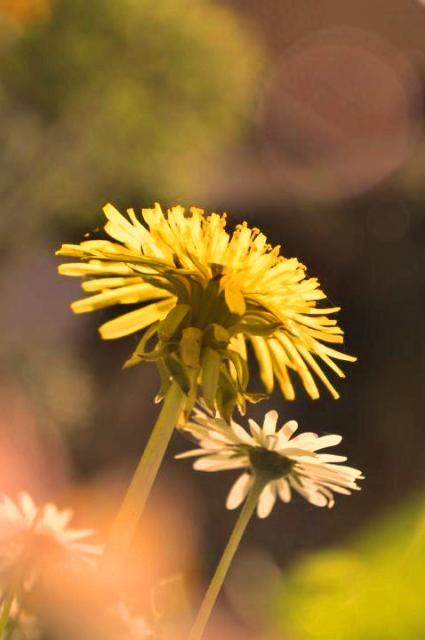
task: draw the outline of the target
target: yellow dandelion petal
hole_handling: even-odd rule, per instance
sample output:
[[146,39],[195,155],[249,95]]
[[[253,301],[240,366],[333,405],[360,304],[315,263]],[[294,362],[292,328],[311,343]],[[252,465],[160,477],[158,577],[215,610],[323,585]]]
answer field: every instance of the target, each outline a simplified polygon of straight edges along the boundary
[[91,275],[104,275],[108,274],[125,275],[133,274],[133,269],[124,263],[118,264],[114,264],[112,263],[108,264],[92,261],[88,263],[70,263],[59,265],[58,272],[60,275],[64,275],[76,277]]
[[298,348],[303,357],[317,375],[322,381],[328,389],[333,397],[337,399],[340,397],[338,393],[326,376],[311,354],[303,345],[299,345]]
[[336,359],[343,360],[349,362],[357,362],[357,357],[338,351],[324,344],[317,343],[317,352],[327,354],[327,355]]
[[131,312],[122,315],[101,325],[99,331],[102,338],[107,340],[119,338],[136,332],[149,326],[158,320],[163,319],[175,304],[175,299],[167,299],[160,302],[151,304]]
[[301,356],[297,348],[290,338],[282,332],[277,332],[276,338],[287,352],[304,385],[306,390],[312,399],[317,399],[320,395],[316,384],[309,370],[307,365]]
[[149,300],[167,297],[165,292],[148,284],[143,283],[107,290],[90,297],[79,300],[71,304],[72,310],[76,313],[84,313],[93,311],[117,304],[132,304],[144,302]]
[[345,374],[340,368],[330,357],[323,353],[319,351],[318,354],[319,356],[327,366],[331,369],[341,378],[345,378]]
[[138,251],[141,245],[140,236],[141,227],[130,224],[126,219],[112,204],[108,204],[103,207],[103,210],[108,221],[105,226],[105,231],[113,238],[124,244],[129,248]]
[[272,358],[266,341],[264,338],[257,336],[250,336],[250,340],[259,365],[259,372],[261,380],[267,392],[268,393],[272,393],[274,386],[274,370]]
[[246,309],[245,299],[243,295],[240,287],[235,282],[231,280],[227,280],[224,286],[225,300],[228,307],[230,311],[241,316],[245,313]]
[[277,340],[273,339],[267,343],[270,350],[274,371],[280,387],[283,394],[287,400],[295,400],[295,391],[290,378],[288,370],[289,361],[288,360],[285,352],[281,344]]
[[91,280],[82,281],[81,286],[84,291],[90,293],[98,291],[102,291],[136,284],[140,284],[144,281],[139,277],[137,276],[133,278],[116,277],[106,278],[102,278]]

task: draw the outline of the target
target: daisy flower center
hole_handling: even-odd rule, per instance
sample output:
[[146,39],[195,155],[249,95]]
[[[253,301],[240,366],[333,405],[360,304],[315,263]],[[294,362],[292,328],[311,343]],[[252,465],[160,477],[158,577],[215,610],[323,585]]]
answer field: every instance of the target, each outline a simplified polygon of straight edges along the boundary
[[277,479],[288,475],[292,470],[296,462],[276,452],[259,447],[249,447],[247,452],[251,465],[256,472],[271,479]]

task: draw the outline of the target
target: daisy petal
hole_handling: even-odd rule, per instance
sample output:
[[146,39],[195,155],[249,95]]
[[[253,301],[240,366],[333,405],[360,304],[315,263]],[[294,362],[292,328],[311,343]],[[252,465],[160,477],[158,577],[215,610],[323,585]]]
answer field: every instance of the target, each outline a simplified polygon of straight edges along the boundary
[[286,480],[282,478],[278,482],[278,493],[281,500],[286,503],[290,502],[291,498],[291,492],[289,484]]
[[332,446],[339,445],[342,440],[342,436],[334,434],[330,435],[323,436],[318,438],[311,447],[312,450],[315,451]]
[[266,436],[271,435],[275,433],[278,417],[278,413],[273,410],[266,413],[265,418],[263,424],[263,432]]
[[298,426],[297,422],[294,420],[290,420],[283,425],[279,431],[279,442],[284,442],[290,439],[294,432],[297,430]]
[[241,426],[236,423],[232,421],[231,426],[231,428],[233,432],[236,437],[241,443],[249,445],[253,445],[254,443],[253,439],[252,438]]
[[276,501],[276,482],[271,482],[266,485],[261,494],[258,501],[257,510],[257,514],[259,518],[263,519],[267,517],[271,512],[273,508]]
[[244,460],[239,458],[227,458],[216,456],[206,456],[196,460],[192,467],[196,470],[211,472],[221,470],[229,470],[241,468],[247,465]]
[[260,427],[254,420],[248,418],[248,422],[251,434],[257,441],[263,441],[263,436],[262,431]]
[[226,502],[226,508],[230,510],[236,509],[245,499],[252,484],[252,475],[248,473],[244,473],[236,480],[231,489],[228,495]]

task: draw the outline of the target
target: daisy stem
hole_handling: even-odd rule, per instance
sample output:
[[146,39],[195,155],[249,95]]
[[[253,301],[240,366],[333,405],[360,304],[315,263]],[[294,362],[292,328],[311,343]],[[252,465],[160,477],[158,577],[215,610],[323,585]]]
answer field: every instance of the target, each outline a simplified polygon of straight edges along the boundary
[[215,572],[207,590],[196,618],[187,640],[201,640],[217,598],[240,542],[257,504],[260,495],[267,481],[259,475],[257,475],[233,529]]
[[0,640],[2,640],[7,637],[5,632],[9,619],[14,597],[14,592],[11,590],[5,597],[2,603],[2,608],[0,616]]
[[176,424],[185,402],[186,398],[185,394],[177,384],[173,383],[166,394],[161,411],[151,433],[150,437],[126,493],[115,521],[113,525],[109,541],[106,547],[104,560],[107,564],[111,561],[118,564],[124,559],[133,539],[139,521],[158,472]]

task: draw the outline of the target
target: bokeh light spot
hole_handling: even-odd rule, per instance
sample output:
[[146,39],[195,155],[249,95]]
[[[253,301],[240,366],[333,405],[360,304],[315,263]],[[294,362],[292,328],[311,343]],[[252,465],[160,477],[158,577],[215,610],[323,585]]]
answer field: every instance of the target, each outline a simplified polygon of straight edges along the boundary
[[403,164],[409,155],[417,128],[417,83],[412,69],[399,53],[384,41],[363,31],[339,29],[326,32],[320,32],[299,42],[289,50],[275,70],[265,90],[259,112],[259,121],[265,149],[271,171],[280,173],[284,186],[297,195],[309,198],[335,199],[363,191],[385,178]]

